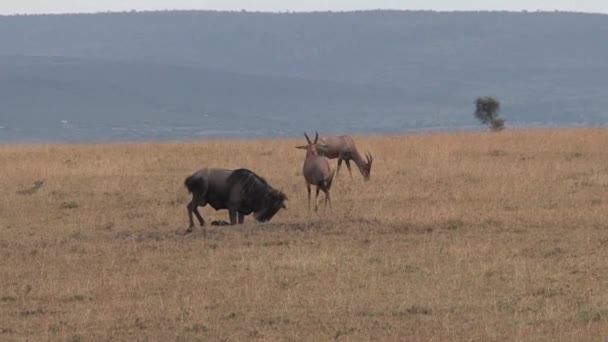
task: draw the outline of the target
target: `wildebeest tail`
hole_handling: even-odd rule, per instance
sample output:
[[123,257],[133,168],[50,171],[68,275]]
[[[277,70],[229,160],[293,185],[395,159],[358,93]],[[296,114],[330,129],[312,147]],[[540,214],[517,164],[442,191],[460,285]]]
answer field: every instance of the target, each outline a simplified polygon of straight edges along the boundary
[[189,176],[185,179],[184,184],[190,193],[197,192],[201,193],[205,193],[207,188],[205,180],[200,174],[196,173],[190,176]]

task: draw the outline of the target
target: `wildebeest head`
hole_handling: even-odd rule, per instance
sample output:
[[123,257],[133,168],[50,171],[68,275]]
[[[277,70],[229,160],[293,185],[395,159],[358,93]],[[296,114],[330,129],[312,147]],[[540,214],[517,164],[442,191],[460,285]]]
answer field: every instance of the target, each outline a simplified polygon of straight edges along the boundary
[[282,192],[278,190],[272,189],[266,194],[264,201],[264,205],[262,209],[254,213],[255,219],[261,222],[269,221],[281,208],[287,209],[285,203],[288,199],[286,195]]

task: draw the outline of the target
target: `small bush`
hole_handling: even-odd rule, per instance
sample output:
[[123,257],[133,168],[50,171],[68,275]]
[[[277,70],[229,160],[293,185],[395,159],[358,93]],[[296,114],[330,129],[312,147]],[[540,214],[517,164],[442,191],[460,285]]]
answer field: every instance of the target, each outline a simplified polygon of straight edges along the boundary
[[500,102],[493,97],[489,96],[477,98],[475,102],[475,110],[474,114],[477,119],[483,124],[488,126],[492,131],[499,131],[505,129],[505,120],[499,117],[498,113],[500,109]]

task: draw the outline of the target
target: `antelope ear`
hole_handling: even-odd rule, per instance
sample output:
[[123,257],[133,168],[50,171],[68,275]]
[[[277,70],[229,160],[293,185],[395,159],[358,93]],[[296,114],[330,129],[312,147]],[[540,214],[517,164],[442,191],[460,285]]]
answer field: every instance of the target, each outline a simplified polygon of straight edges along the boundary
[[305,151],[308,147],[307,145],[303,145],[301,146],[297,146],[294,148],[299,149],[305,149]]

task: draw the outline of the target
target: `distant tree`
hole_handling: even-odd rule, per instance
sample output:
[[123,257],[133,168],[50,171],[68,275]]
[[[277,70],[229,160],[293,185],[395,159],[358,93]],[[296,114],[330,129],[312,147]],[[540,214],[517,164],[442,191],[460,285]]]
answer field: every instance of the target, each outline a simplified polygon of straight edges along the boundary
[[493,120],[492,120],[490,124],[490,129],[494,131],[499,131],[504,129],[505,127],[505,120],[502,118],[497,118]]
[[477,98],[475,102],[476,107],[474,115],[482,124],[486,125],[493,131],[499,131],[505,128],[505,120],[499,117],[498,113],[500,109],[500,102],[493,97],[488,96]]

